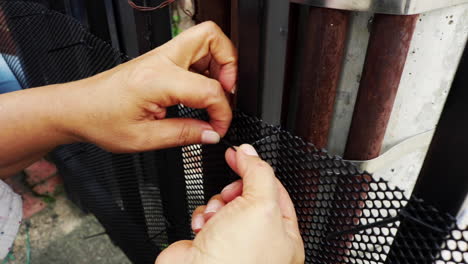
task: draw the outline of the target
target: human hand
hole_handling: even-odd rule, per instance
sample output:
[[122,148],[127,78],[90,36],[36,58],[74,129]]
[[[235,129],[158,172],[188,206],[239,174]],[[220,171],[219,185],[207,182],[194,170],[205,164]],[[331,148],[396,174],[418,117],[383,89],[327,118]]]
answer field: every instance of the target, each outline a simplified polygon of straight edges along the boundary
[[248,264],[291,264],[304,263],[304,252],[303,243],[299,232],[297,220],[293,204],[287,192],[281,184],[275,177],[272,168],[265,162],[260,159],[252,146],[243,144],[236,153],[230,148],[226,153],[226,159],[229,165],[242,179],[229,185],[219,194],[213,197],[206,206],[198,207],[192,215],[192,228],[197,234],[193,241],[180,241],[171,245],[161,253],[155,264],[208,264],[212,263],[221,264],[237,263]]
[[[92,142],[112,152],[136,152],[199,143],[212,144],[217,142],[226,132],[233,116],[225,92],[234,92],[237,72],[237,57],[235,48],[230,41],[213,22],[205,22],[186,31],[164,45],[137,58],[93,77],[65,85],[62,89],[64,95],[62,102],[60,128],[77,141]],[[210,122],[191,119],[176,118],[164,119],[166,115],[166,108],[178,104],[195,108],[206,109],[210,117]]]

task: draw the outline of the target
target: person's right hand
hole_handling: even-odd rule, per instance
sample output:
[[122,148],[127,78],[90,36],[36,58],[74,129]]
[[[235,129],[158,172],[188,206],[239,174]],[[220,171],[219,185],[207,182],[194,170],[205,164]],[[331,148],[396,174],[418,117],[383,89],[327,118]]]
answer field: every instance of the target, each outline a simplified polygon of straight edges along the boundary
[[192,218],[192,228],[197,234],[193,241],[180,241],[173,244],[161,253],[155,264],[227,264],[231,263],[240,264],[293,264],[304,263],[304,249],[293,204],[288,194],[282,185],[275,177],[271,167],[259,158],[254,148],[249,145],[241,145],[236,153],[230,148],[226,153],[226,159],[230,167],[243,179],[227,186],[220,194],[213,197],[207,205],[196,209]]
[[[93,77],[70,84],[63,92],[67,95],[62,98],[64,106],[59,109],[65,113],[61,128],[78,141],[92,142],[111,152],[137,152],[193,144],[217,144],[228,130],[232,117],[232,112],[226,94],[234,93],[237,75],[237,57],[236,50],[232,43],[214,22],[206,22],[188,29],[167,43],[139,57]],[[208,122],[190,118],[166,118],[167,107],[178,105],[206,110],[209,116]]]

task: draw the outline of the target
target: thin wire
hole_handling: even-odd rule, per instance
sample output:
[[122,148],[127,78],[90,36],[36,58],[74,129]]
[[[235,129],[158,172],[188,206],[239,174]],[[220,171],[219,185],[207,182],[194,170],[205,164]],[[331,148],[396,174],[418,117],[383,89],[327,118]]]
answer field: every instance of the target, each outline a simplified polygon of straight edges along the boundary
[[84,240],[85,240],[101,236],[106,234],[105,230],[104,232],[99,233],[92,235],[87,236],[82,238]]
[[223,138],[221,138],[220,141],[221,144],[223,144],[237,152],[236,148],[234,146],[234,144],[233,144],[227,140]]
[[335,232],[331,233],[326,236],[326,240],[328,241],[336,237],[347,234],[354,234],[358,232],[363,231],[367,229],[375,227],[379,227],[383,225],[389,224],[396,221],[400,220],[400,216],[394,216],[396,217],[392,217],[375,222],[365,225],[358,226],[354,228],[349,229]]
[[436,232],[444,234],[448,232],[425,222],[422,220],[412,216],[404,210],[400,210],[399,215],[394,217],[390,217],[376,222],[365,225],[357,226],[357,227],[345,230],[334,232],[327,235],[326,240],[329,240],[336,237],[347,234],[353,234],[370,228],[377,227],[401,220],[401,218],[405,218],[418,224],[426,227]]
[[133,8],[139,11],[146,12],[154,11],[165,7],[176,1],[177,0],[167,0],[163,2],[157,6],[153,7],[142,6],[138,5],[133,1],[132,0],[128,0],[128,4]]
[[157,233],[151,237],[146,240],[145,243],[147,243],[155,239],[160,235],[166,232],[166,230],[161,230],[161,231]]

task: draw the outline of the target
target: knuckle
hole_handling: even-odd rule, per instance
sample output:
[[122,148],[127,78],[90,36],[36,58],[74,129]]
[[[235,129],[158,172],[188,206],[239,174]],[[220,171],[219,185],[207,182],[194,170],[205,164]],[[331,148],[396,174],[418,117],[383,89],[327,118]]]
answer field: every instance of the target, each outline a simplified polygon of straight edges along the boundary
[[209,33],[215,33],[220,31],[219,27],[215,22],[211,21],[206,21],[202,23],[201,22],[200,26]]
[[193,130],[190,125],[184,124],[183,124],[179,132],[177,139],[177,144],[183,146],[183,145],[187,145],[189,144],[193,134]]
[[206,206],[207,205],[201,205],[203,206],[198,206],[194,211],[192,215],[193,216],[199,213],[201,213],[205,210]]
[[224,34],[223,32],[215,22],[211,21],[207,21],[200,24],[200,27],[202,32],[205,36],[206,41],[209,42],[218,40],[219,37]]
[[263,160],[258,160],[257,162],[256,160],[255,167],[256,167],[268,173],[273,174],[274,174],[274,172],[271,166],[270,165],[270,164]]
[[254,175],[259,173],[263,173],[263,174],[267,173],[273,175],[274,175],[274,173],[270,165],[266,162],[262,160],[258,159],[255,160],[255,161],[248,166],[245,172],[248,175]]
[[207,83],[207,91],[206,96],[211,99],[221,99],[223,95],[224,97],[224,92],[222,87],[220,83],[218,81],[210,79]]
[[270,168],[270,166],[266,161],[262,160],[257,160],[255,164],[257,167],[264,168]]

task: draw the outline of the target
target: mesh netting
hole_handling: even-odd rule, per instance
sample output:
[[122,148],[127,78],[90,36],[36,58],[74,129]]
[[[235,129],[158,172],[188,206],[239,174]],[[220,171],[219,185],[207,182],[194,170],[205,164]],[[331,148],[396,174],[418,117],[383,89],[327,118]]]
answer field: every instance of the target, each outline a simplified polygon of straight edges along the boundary
[[[468,229],[457,225],[454,217],[439,211],[415,197],[407,198],[403,191],[358,169],[352,164],[336,156],[332,156],[284,130],[267,124],[256,118],[236,112],[226,139],[235,144],[250,143],[274,169],[277,176],[289,192],[296,208],[306,253],[306,263],[468,263]],[[224,161],[224,152],[227,147],[221,144],[208,146],[196,145],[139,154],[111,154],[91,144],[79,143],[58,147],[52,155],[65,179],[66,190],[70,198],[84,210],[93,213],[103,225],[111,238],[135,263],[153,263],[159,252],[172,242],[193,237],[190,227],[190,215],[196,207],[203,204],[226,185],[237,178]],[[33,3],[12,1],[0,1],[0,51],[24,88],[71,81],[88,77],[113,67],[126,60],[120,53],[90,34],[74,20]],[[178,116],[208,119],[204,111],[180,107],[171,112]]]
[[[237,112],[226,138],[234,144],[249,143],[255,147],[261,157],[271,165],[275,171],[276,175],[288,191],[295,205],[306,252],[306,263],[466,263],[468,259],[468,229],[455,225],[456,221],[452,216],[440,212],[415,197],[407,198],[403,191],[381,179],[378,180],[337,156],[332,156],[286,131],[278,127],[271,126],[256,118]],[[190,152],[202,161],[190,167],[192,171],[200,171],[206,187],[216,185],[216,191],[206,193],[207,197],[216,194],[224,184],[232,179],[223,182],[218,175],[230,175],[222,160],[226,145],[220,152],[217,146],[205,146],[204,152],[194,151]],[[206,112],[181,107],[181,116],[207,119]],[[197,201],[193,196],[187,195],[187,201]],[[216,155],[218,164],[207,157]],[[190,171],[185,173],[185,177],[193,177]],[[216,178],[216,183],[206,181]],[[184,159],[184,164],[190,163]]]

